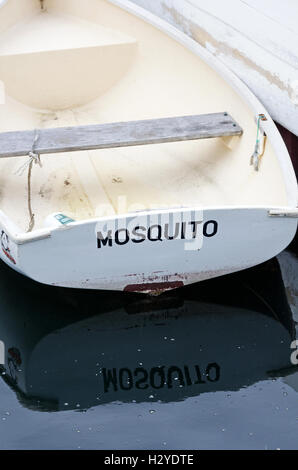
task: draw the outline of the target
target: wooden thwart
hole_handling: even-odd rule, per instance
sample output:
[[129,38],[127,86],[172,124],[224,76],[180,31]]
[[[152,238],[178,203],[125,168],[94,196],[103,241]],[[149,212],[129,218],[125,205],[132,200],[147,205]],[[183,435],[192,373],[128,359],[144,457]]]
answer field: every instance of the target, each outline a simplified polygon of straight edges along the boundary
[[87,126],[67,127],[0,133],[0,158],[24,156],[33,151],[38,154],[45,154],[111,148],[144,145],[211,138],[217,137],[242,135],[243,131],[228,113],[215,113],[209,114],[166,118],[149,120],[122,122]]

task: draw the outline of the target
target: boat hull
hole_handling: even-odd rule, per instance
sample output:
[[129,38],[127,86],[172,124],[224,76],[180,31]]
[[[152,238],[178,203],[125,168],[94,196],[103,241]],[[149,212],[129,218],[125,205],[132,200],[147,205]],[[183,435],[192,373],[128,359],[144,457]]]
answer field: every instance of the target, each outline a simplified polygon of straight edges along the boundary
[[[42,50],[45,61],[53,47],[48,41],[55,31],[54,65],[65,63],[66,70],[59,66],[50,70],[59,70],[69,95],[66,105],[61,99],[66,96],[60,83],[57,101],[46,111],[42,107],[50,105],[42,100],[50,85],[57,88],[53,80],[38,80],[39,99],[37,104],[30,99],[36,95],[33,84],[29,101],[19,94],[27,89],[22,80],[10,96],[19,102],[8,99],[6,107],[2,107],[2,131],[40,129],[171,117],[201,113],[230,112],[245,132],[237,140],[213,139],[139,147],[78,152],[71,156],[62,154],[42,157],[42,168],[34,168],[30,188],[26,172],[27,160],[2,164],[3,189],[0,218],[1,238],[1,258],[15,270],[41,283],[71,288],[100,289],[156,293],[244,269],[274,257],[292,241],[297,227],[297,181],[285,146],[267,111],[242,82],[211,54],[197,43],[168,24],[126,0],[90,1],[91,8],[84,8],[81,0],[49,3],[49,9],[32,16],[29,29],[21,21],[17,35],[14,30],[3,36],[2,60],[5,66],[8,54],[15,60],[16,50],[34,76],[31,59],[36,60],[36,42]],[[125,43],[130,51],[127,55],[130,70],[107,70],[105,59],[98,63],[101,72],[107,71],[108,91],[102,86],[97,99],[91,102],[87,96],[78,103],[69,87],[68,59],[74,50],[83,52],[85,58],[91,58],[83,47],[93,21],[97,37],[91,41],[100,53],[106,50],[107,41],[116,54],[112,45]],[[260,130],[262,134],[262,154],[258,155],[261,164],[258,172],[249,164]],[[22,13],[9,2],[2,15],[14,24]],[[36,130],[32,150],[38,150],[39,135]],[[78,27],[82,34],[80,47],[75,47]],[[57,12],[65,18],[57,31]],[[101,212],[106,207],[113,209],[109,218]],[[23,48],[24,37],[28,39],[29,51]],[[31,233],[24,233],[32,223],[36,224]],[[57,218],[55,211],[62,211],[61,224]],[[71,36],[65,35],[65,26],[72,31]],[[145,212],[134,213],[136,206]],[[112,54],[107,62],[113,65]],[[111,31],[117,31],[117,41]],[[139,43],[136,54],[135,40]],[[79,18],[73,19],[75,11]],[[84,103],[89,106],[77,108]]]
[[245,83],[262,102],[269,112],[272,118],[298,136],[297,117],[298,113],[297,48],[297,33],[292,20],[297,17],[297,4],[293,1],[283,5],[277,0],[259,2],[252,0],[245,2],[237,0],[230,0],[228,9],[220,0],[209,2],[201,0],[190,1],[180,0],[157,0],[151,3],[144,0],[134,0],[134,2],[166,20],[185,33],[217,57]]
[[137,213],[124,217],[100,219],[84,222],[74,222],[67,225],[35,233],[35,238],[16,238],[10,234],[3,223],[1,230],[2,234],[1,258],[13,268],[25,275],[41,283],[72,288],[116,290],[158,294],[167,290],[241,270],[261,263],[273,257],[283,250],[292,241],[297,229],[297,217],[270,216],[268,208],[224,208],[203,210],[193,209]]

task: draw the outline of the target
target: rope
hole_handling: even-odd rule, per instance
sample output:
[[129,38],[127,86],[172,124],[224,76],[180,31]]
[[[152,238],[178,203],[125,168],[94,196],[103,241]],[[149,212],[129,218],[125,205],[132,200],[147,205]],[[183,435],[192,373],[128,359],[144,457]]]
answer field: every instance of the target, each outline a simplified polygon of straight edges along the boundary
[[29,159],[14,172],[14,175],[21,176],[24,174],[25,170],[29,167],[31,163],[35,163],[42,167],[40,159],[40,155],[35,153],[32,150],[28,155]]
[[267,139],[267,135],[264,135],[263,144],[263,148],[262,152],[259,157],[260,159],[264,156],[266,148]]
[[28,155],[29,159],[15,172],[16,175],[21,176],[23,175],[27,167],[28,167],[27,185],[28,189],[27,196],[27,201],[29,216],[29,226],[27,232],[28,233],[32,232],[35,224],[35,215],[32,209],[32,197],[31,184],[33,164],[38,164],[42,169],[42,166],[40,158],[40,154],[35,152],[36,145],[39,138],[38,132],[39,131],[35,130],[34,141],[33,140],[32,151]]
[[259,169],[259,162],[265,151],[265,148],[266,140],[264,136],[263,151],[263,153],[260,153],[260,122],[262,119],[262,115],[259,115],[257,122],[257,134],[255,146],[253,154],[252,153],[250,164],[255,166],[254,167],[254,168],[257,172]]
[[35,224],[35,216],[32,210],[31,193],[31,180],[33,164],[34,161],[35,160],[31,159],[28,170],[28,198],[27,198],[29,217],[30,217],[29,226],[27,232],[28,233],[32,232],[33,229]]
[[261,118],[260,114],[258,119],[257,126],[257,134],[256,143],[258,143],[259,145],[260,141],[259,137],[260,129],[260,122]]
[[255,152],[258,153],[259,153],[260,143],[260,136],[259,138],[260,130],[260,124],[261,116],[258,117],[257,126],[257,134],[255,148]]

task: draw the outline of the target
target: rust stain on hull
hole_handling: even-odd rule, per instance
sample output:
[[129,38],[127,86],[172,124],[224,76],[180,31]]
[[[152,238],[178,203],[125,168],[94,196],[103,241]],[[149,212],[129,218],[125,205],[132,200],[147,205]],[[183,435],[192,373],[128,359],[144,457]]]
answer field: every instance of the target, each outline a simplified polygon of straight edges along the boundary
[[153,295],[159,295],[166,291],[183,287],[184,283],[181,281],[174,281],[172,282],[159,282],[153,283],[135,284],[129,285],[124,288],[124,292],[132,292],[147,293]]

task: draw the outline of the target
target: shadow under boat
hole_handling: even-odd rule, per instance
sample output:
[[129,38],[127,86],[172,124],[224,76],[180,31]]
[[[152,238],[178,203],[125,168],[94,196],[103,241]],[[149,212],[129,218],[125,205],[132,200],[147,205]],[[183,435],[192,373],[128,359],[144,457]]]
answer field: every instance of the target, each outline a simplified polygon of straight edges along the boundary
[[39,411],[81,410],[111,402],[173,402],[208,392],[236,390],[268,378],[283,369],[293,371],[290,360],[292,342],[295,337],[295,327],[278,263],[275,259],[267,263],[242,272],[193,285],[155,298],[137,294],[71,290],[40,285],[14,272],[0,263],[0,292],[1,296],[0,315],[0,339],[5,343],[5,364],[2,370],[2,377],[14,390],[23,406]]

